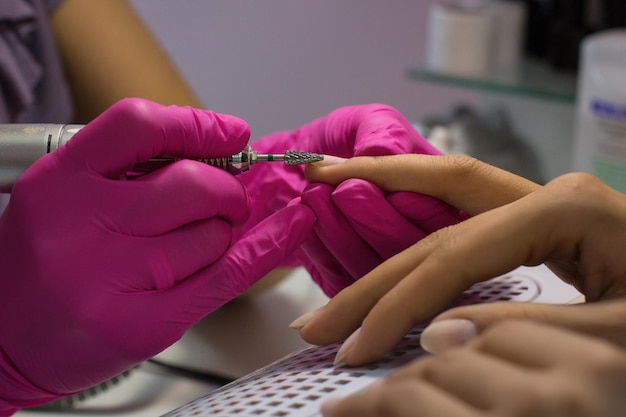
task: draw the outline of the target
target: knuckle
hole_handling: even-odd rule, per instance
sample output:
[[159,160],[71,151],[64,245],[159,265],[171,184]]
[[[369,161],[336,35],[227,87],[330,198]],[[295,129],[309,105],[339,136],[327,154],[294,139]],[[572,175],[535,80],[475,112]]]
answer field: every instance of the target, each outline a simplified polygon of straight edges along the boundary
[[365,108],[373,112],[381,111],[390,112],[400,115],[400,113],[397,109],[393,107],[388,104],[382,103],[370,103],[372,104],[365,105]]
[[445,374],[445,369],[459,363],[464,357],[462,348],[453,348],[437,355],[437,356],[430,358],[423,363],[420,371],[420,375],[423,380],[431,382],[437,382],[444,371]]
[[149,101],[137,98],[124,98],[112,105],[108,111],[112,115],[117,118],[121,119],[122,122],[130,124],[133,126],[142,125],[146,124],[146,122],[152,120],[151,114],[153,110],[152,108],[154,103],[149,102]]
[[582,190],[586,189],[603,184],[599,179],[592,175],[587,173],[581,172],[575,172],[562,175],[554,179],[551,183],[558,183],[561,187],[570,189],[575,190]]
[[440,361],[440,356],[433,356],[429,355],[413,360],[407,365],[391,373],[386,379],[390,382],[398,382],[418,376],[422,376],[426,373],[432,372],[433,367],[437,366],[438,361]]
[[[449,254],[445,251],[449,248],[454,248],[457,244],[458,238],[459,238],[456,232],[456,225],[448,225],[450,226],[445,226],[433,232],[423,239],[418,242],[419,245],[431,250],[429,253],[429,258],[434,259],[440,259],[444,262],[449,262],[447,257]],[[438,248],[438,251],[433,249]]]
[[177,179],[184,179],[190,183],[193,186],[206,188],[207,180],[201,181],[199,175],[203,173],[199,171],[207,169],[206,165],[194,160],[186,159],[182,159],[171,165],[171,170],[176,172]]
[[145,138],[160,137],[164,134],[162,129],[164,122],[163,106],[147,100],[136,98],[124,98],[114,104],[102,114],[103,118],[111,123],[106,128],[125,132],[125,137]]
[[481,172],[490,168],[488,165],[471,156],[463,155],[449,155],[439,159],[443,163],[447,165],[452,176],[460,179],[465,178],[478,172]]
[[219,271],[214,271],[219,275],[225,278],[218,280],[219,286],[215,288],[215,293],[221,295],[224,299],[224,301],[228,301],[243,293],[249,287],[245,278],[248,274],[243,262],[235,255],[231,252],[229,252],[219,260]]
[[551,191],[556,193],[558,200],[568,203],[577,204],[582,201],[587,201],[589,197],[598,198],[602,198],[603,192],[607,190],[607,186],[601,181],[593,175],[586,173],[575,173],[571,173],[560,176],[548,183],[547,187],[551,188]]
[[523,333],[530,324],[522,319],[508,319],[504,319],[496,322],[488,327],[471,342],[474,347],[479,350],[485,349],[508,335]]
[[465,155],[448,155],[434,159],[435,162],[441,164],[437,171],[445,174],[441,178],[442,184],[446,185],[440,187],[440,193],[439,197],[445,201],[454,196],[458,191],[458,187],[453,186],[451,187],[447,184],[462,184],[469,179],[476,178],[489,178],[495,176],[493,171],[497,169],[473,157]]
[[[555,178],[544,187],[550,196],[551,208],[558,214],[563,221],[576,220],[580,215],[587,219],[596,216],[620,216],[626,201],[621,193],[614,190],[593,175],[585,173],[571,173]],[[618,206],[618,210],[611,209]]]

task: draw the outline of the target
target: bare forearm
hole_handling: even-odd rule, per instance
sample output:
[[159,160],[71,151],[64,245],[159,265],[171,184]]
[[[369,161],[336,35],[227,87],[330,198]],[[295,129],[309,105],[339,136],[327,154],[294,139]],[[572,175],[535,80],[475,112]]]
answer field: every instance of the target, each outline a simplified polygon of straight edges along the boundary
[[196,107],[203,107],[180,73],[137,14],[125,0],[92,1],[88,0],[66,0],[52,15],[51,22],[57,43],[61,54],[77,108],[76,122],[87,122],[117,101],[125,97],[142,97],[164,104],[188,105]]

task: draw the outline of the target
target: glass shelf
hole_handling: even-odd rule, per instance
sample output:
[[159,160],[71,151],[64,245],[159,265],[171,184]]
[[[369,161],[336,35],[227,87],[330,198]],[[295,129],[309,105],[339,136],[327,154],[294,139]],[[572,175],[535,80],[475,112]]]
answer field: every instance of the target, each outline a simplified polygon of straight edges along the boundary
[[557,71],[551,68],[544,63],[535,62],[531,60],[524,60],[521,64],[510,70],[496,71],[486,77],[472,77],[443,73],[424,68],[411,68],[408,75],[411,79],[496,93],[518,96],[523,96],[569,104],[574,104],[576,99],[576,89],[577,83],[575,74]]

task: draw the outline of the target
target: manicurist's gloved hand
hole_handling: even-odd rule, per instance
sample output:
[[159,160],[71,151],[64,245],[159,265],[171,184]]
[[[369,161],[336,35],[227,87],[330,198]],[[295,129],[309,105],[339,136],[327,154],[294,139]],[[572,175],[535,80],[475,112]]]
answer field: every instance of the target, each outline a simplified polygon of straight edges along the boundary
[[0,416],[24,407],[35,406],[87,388],[116,375],[159,352],[177,340],[192,324],[238,295],[276,266],[280,259],[295,249],[312,227],[315,215],[304,206],[290,207],[266,219],[236,241],[231,241],[232,228],[245,222],[250,213],[247,195],[239,180],[223,170],[194,161],[181,160],[132,180],[124,176],[138,163],[159,155],[180,158],[203,158],[224,156],[239,152],[248,141],[249,129],[245,122],[235,117],[190,108],[166,107],[137,98],[120,101],[80,131],[65,146],[35,162],[17,181],[9,204],[0,221]]
[[[433,197],[407,193],[385,193],[370,182],[353,178],[340,184],[313,184],[305,178],[303,166],[285,167],[274,164],[258,164],[251,171],[240,176],[247,188],[252,202],[252,214],[242,232],[273,212],[291,203],[300,202],[312,208],[318,219],[314,229],[300,249],[289,260],[291,265],[304,264],[325,293],[331,296],[358,279],[386,259],[409,246],[433,231],[465,218],[463,213]],[[418,134],[408,121],[394,108],[379,103],[341,108],[294,131],[273,134],[254,142],[252,147],[263,153],[279,153],[289,149],[313,152],[341,157],[389,155],[410,153],[433,154],[440,153]]]

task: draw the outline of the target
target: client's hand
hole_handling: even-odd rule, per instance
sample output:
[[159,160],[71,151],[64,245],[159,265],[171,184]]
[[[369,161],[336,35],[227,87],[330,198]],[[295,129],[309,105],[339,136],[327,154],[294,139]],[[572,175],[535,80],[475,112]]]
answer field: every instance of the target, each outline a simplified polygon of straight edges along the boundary
[[464,347],[451,349],[438,356],[416,360],[364,392],[340,400],[333,398],[322,405],[322,414],[326,417],[409,417],[432,416],[461,417],[544,417],[567,416],[590,417],[621,417],[626,409],[626,353],[605,341],[564,330],[536,323],[512,321],[494,325]]
[[252,285],[302,242],[305,235],[311,232],[315,216],[304,206],[291,207],[275,214],[235,242],[231,242],[232,228],[245,222],[250,212],[246,191],[237,178],[220,169],[190,160],[181,160],[130,181],[125,174],[152,157],[203,158],[226,156],[240,151],[249,140],[248,124],[234,117],[191,108],[165,107],[145,100],[128,99],[115,104],[56,151],[40,159],[20,177],[14,187],[8,207],[0,219],[0,324],[0,415],[20,408],[38,405],[93,386],[120,373],[163,350],[182,336],[187,328]]
[[[299,251],[286,262],[284,266],[305,265],[313,278],[328,295],[333,295],[356,280],[386,259],[417,241],[438,228],[455,223],[465,218],[464,214],[435,198],[408,193],[386,194],[370,182],[356,179],[349,180],[335,188],[325,184],[310,185],[313,181],[306,180],[303,166],[286,167],[276,164],[259,164],[239,178],[245,184],[252,202],[252,213],[247,223],[240,230],[241,234],[275,211],[291,203],[297,203],[299,199],[313,210],[318,218],[315,228]],[[292,149],[345,157],[368,155],[387,155],[411,153],[428,154],[440,154],[411,125],[397,110],[382,104],[342,107],[294,131],[274,133],[253,143],[253,148],[263,153],[279,153]],[[378,213],[376,220],[366,214],[370,211]]]
[[576,329],[626,345],[626,302],[623,298],[626,288],[626,258],[621,251],[626,245],[626,196],[608,187],[588,174],[570,174],[557,178],[543,187],[466,157],[445,157],[407,155],[379,158],[355,158],[344,163],[312,170],[310,178],[335,183],[351,177],[365,178],[390,191],[401,189],[433,195],[475,216],[459,224],[438,231],[383,264],[339,294],[313,316],[309,315],[300,333],[311,343],[321,344],[339,341],[352,334],[338,354],[338,359],[352,365],[364,364],[382,356],[413,326],[437,313],[473,284],[505,273],[521,265],[535,265],[545,262],[566,282],[575,286],[592,303],[573,306],[544,305],[529,303],[499,303],[458,308],[447,312],[435,320],[462,318],[470,320],[445,331],[426,331],[421,342],[430,350],[436,350],[442,339],[450,341],[480,331],[493,321],[514,317],[529,318]]

